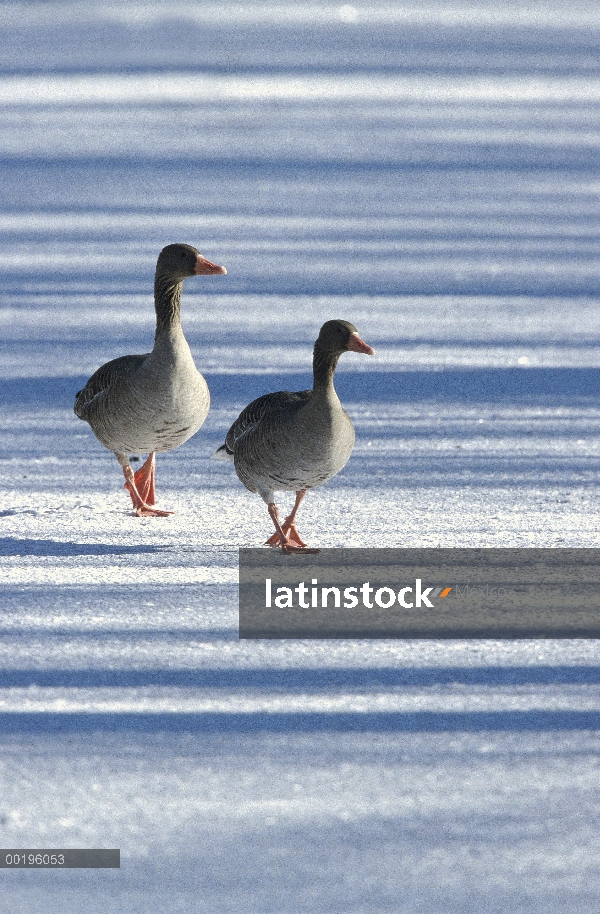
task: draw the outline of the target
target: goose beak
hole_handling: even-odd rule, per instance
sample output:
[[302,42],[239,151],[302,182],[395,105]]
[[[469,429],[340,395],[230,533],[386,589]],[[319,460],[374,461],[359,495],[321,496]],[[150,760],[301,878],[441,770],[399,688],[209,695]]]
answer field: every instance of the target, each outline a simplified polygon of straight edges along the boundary
[[353,332],[350,337],[347,347],[348,350],[369,355],[375,355],[375,350],[363,341],[360,337],[357,332]]
[[227,272],[225,267],[213,263],[198,254],[196,260],[195,274],[198,275],[226,274]]

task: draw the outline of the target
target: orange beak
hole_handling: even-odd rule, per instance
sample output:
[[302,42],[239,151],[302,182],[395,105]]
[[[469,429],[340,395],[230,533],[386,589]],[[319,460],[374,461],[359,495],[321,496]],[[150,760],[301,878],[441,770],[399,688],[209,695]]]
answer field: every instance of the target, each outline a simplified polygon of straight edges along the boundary
[[347,347],[347,351],[352,351],[369,355],[375,355],[375,350],[363,341],[360,337],[357,332],[353,332],[350,337]]
[[196,263],[195,274],[198,275],[226,274],[227,272],[226,268],[222,266],[213,263],[198,254],[197,256]]

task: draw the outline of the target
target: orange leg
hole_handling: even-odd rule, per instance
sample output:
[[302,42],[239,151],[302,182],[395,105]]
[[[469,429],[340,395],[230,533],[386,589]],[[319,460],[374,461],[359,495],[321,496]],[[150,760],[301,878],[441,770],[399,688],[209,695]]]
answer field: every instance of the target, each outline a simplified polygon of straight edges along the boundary
[[[281,526],[282,531],[289,545],[293,545],[302,548],[306,548],[306,544],[302,541],[295,524],[296,515],[299,507],[306,494],[306,489],[297,491],[293,509]],[[280,541],[279,534],[277,533],[267,540],[265,544],[276,547],[280,545]]]
[[[299,537],[295,528],[294,519],[296,511],[307,490],[303,490],[297,494],[296,503],[293,511],[285,521],[283,527],[280,525],[278,507],[273,503],[268,504],[268,510],[276,529],[276,534],[267,541],[267,545],[280,546],[283,552],[288,553],[299,552],[316,554],[320,551],[317,549],[308,549]],[[295,534],[294,539],[288,534],[292,529]],[[286,525],[288,525],[286,533]]]
[[[142,467],[137,470],[134,475],[135,488],[138,494],[145,504],[151,506],[155,504],[155,453],[151,452]],[[129,483],[127,482],[124,487],[129,489]]]
[[137,516],[162,517],[171,515],[173,512],[160,510],[153,507],[155,500],[155,488],[154,484],[155,474],[155,455],[151,453],[142,467],[134,474],[130,464],[123,465],[123,472],[126,480],[125,487],[129,492]]

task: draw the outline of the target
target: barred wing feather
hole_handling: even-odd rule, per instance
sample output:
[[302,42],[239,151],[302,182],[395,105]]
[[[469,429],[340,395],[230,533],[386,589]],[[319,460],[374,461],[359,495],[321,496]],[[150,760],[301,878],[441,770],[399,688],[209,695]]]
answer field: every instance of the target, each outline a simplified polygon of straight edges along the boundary
[[309,401],[312,391],[307,390],[299,392],[291,392],[281,391],[268,394],[258,398],[250,403],[241,413],[229,430],[226,437],[225,448],[229,455],[234,453],[237,442],[260,424],[267,417],[275,417],[278,412],[285,411],[295,412]]
[[100,395],[111,388],[115,384],[119,384],[136,373],[147,358],[148,354],[141,355],[129,355],[116,358],[102,365],[90,378],[84,387],[76,393],[74,411],[80,419],[86,420],[89,408],[94,400]]

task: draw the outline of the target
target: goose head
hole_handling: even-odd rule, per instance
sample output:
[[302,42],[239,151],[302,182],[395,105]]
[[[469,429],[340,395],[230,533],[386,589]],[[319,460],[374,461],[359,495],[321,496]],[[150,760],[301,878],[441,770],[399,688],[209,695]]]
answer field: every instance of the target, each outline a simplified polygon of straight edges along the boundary
[[161,252],[158,258],[156,270],[156,276],[178,282],[182,282],[185,278],[195,275],[203,275],[226,274],[226,268],[211,262],[202,256],[198,250],[191,245],[180,243],[167,245]]
[[355,326],[351,323],[343,320],[329,320],[322,326],[314,348],[333,357],[338,358],[343,352],[352,351],[369,355],[373,355],[375,350],[363,341],[360,337]]

